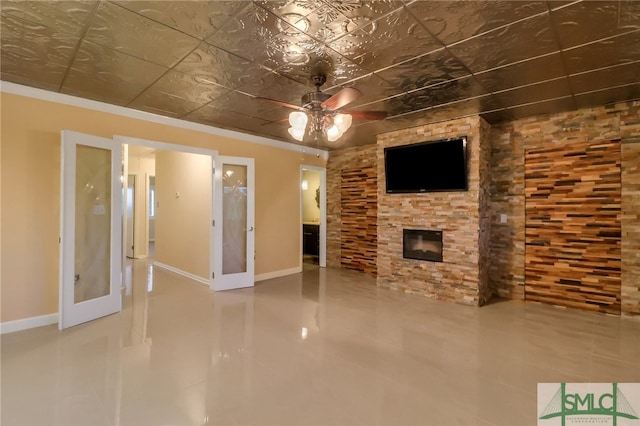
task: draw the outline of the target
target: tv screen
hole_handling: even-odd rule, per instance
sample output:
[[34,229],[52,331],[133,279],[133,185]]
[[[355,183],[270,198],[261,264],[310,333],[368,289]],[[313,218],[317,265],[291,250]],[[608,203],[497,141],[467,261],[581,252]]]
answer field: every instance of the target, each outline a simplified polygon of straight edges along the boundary
[[386,193],[403,193],[449,191],[466,191],[468,188],[467,184],[466,137],[384,148]]

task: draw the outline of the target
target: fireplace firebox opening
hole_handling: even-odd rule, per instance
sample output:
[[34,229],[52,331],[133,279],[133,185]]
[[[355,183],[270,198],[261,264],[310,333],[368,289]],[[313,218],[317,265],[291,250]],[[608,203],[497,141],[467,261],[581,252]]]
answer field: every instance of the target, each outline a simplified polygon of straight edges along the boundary
[[403,257],[409,259],[413,259],[439,262],[443,262],[443,254],[442,231],[428,230],[423,230],[403,229]]

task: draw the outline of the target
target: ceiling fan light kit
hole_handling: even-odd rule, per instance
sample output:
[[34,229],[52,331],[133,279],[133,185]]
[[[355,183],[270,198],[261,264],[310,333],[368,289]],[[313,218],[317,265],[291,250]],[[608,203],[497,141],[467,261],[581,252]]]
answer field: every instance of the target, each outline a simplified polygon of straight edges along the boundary
[[305,134],[315,135],[316,140],[324,135],[330,143],[338,140],[350,128],[355,114],[357,118],[376,120],[384,119],[387,114],[383,111],[340,111],[341,108],[354,101],[363,94],[359,90],[352,88],[344,88],[332,95],[323,92],[319,89],[326,82],[326,76],[322,74],[312,76],[312,81],[316,87],[316,91],[308,93],[302,96],[301,107],[274,99],[258,97],[259,100],[265,101],[296,110],[290,113],[288,119],[290,126],[288,132],[296,141],[303,141]]

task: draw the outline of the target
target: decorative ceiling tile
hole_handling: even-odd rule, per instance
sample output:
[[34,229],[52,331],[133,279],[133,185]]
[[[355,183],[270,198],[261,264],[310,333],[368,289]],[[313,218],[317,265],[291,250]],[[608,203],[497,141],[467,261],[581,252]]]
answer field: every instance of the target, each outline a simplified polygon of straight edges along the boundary
[[612,104],[619,102],[623,99],[640,99],[640,82],[623,85],[619,87],[603,89],[592,92],[577,94],[575,97],[577,108],[584,108],[603,105]]
[[566,63],[566,69],[568,74],[574,74],[584,72],[593,69],[603,68],[633,62],[640,60],[640,30],[631,32],[574,48],[563,51]]
[[569,84],[574,94],[579,94],[592,91],[610,88],[614,88],[621,85],[633,84],[639,81],[640,67],[640,60],[633,62],[583,73],[575,74],[569,76]]
[[255,118],[251,119],[246,115],[218,108],[212,103],[196,110],[184,117],[185,119],[216,126],[232,130],[238,130],[252,133],[258,131],[260,127],[265,121]]
[[565,75],[563,60],[561,53],[553,53],[532,59],[493,69],[488,70],[475,74],[476,79],[488,90],[494,92],[525,85],[533,83],[557,78]]
[[291,110],[279,107],[267,102],[261,101],[240,92],[233,91],[217,98],[212,102],[212,106],[218,109],[231,111],[258,118],[267,122],[276,121],[286,117]]
[[[360,91],[363,94],[352,103],[347,105],[346,108],[350,110],[366,109],[370,108],[358,108],[361,106],[386,98],[388,94],[393,92],[393,86],[389,83],[375,74],[370,74],[363,77],[348,82],[344,87],[349,87],[354,88]],[[330,87],[326,89],[331,92],[337,91],[341,87]]]
[[61,32],[43,25],[34,23],[10,16],[4,16],[1,23],[2,35],[2,49],[11,49],[15,51],[19,48],[19,54],[25,57],[44,60],[66,66],[69,64],[78,45],[80,38],[74,35],[67,33]]
[[497,29],[449,47],[450,51],[474,73],[489,69],[507,65],[516,62],[529,59],[560,50],[548,15],[544,14]]
[[453,80],[470,74],[466,67],[461,63],[447,50],[443,48],[429,54],[418,57],[392,67],[383,70],[375,73],[380,77],[389,82],[391,89],[387,92],[392,95],[421,88],[427,86],[437,85],[446,81]]
[[529,104],[525,104],[507,109],[512,119],[519,119],[528,117],[575,110],[576,108],[576,101],[572,96],[568,96]]
[[[95,8],[99,2],[97,1],[20,1],[19,4],[23,14],[20,18],[31,23],[35,30],[40,25],[47,27],[60,33],[66,33],[74,36],[79,37],[83,34]],[[9,2],[7,8],[7,13],[13,14],[15,11],[14,2]],[[3,1],[3,13],[5,13],[4,0]]]
[[1,76],[2,80],[33,87],[54,91],[58,91],[67,71],[68,67],[58,64],[36,57],[25,57],[10,51],[6,51],[3,46],[0,62]]
[[619,17],[618,26],[619,32],[623,32],[623,30],[627,30],[640,29],[640,3],[636,0],[620,0],[619,3]]
[[293,142],[281,120],[291,110],[255,99],[262,96],[299,106],[301,95],[315,90],[309,78],[320,71],[328,77],[322,91],[332,95],[343,87],[355,87],[363,94],[343,110],[387,110],[391,118],[373,122],[358,120],[336,144],[311,138],[302,143],[329,149],[373,143],[378,133],[477,113],[491,121],[564,111],[578,106],[638,99],[640,51],[640,1],[424,1],[366,0],[146,1],[29,1],[1,0],[0,5],[0,71],[3,80],[171,116]]
[[392,111],[394,115],[402,114],[413,111],[419,111],[439,105],[455,102],[467,98],[473,98],[487,93],[485,89],[472,77],[466,77],[455,80],[452,80],[436,85],[406,93],[386,100],[387,110]]
[[2,50],[3,54],[5,49],[11,49],[19,54],[22,49],[22,43],[24,28],[24,20],[23,20],[12,15],[6,15],[2,14],[0,20],[0,39]]
[[137,1],[125,0],[115,2],[123,7],[194,37],[203,40],[211,35],[247,6],[245,2],[237,1]]
[[380,1],[371,1],[363,0],[357,3],[361,6],[350,10],[343,10],[343,15],[350,19],[359,19],[364,17],[373,20],[379,19],[380,16],[383,16],[404,7],[408,2],[404,1],[394,1],[390,0]]
[[323,89],[347,83],[352,80],[362,77],[370,73],[368,71],[330,49],[326,48],[320,53],[311,55],[311,60],[305,63],[300,64],[294,63],[284,65],[276,69],[277,73],[292,79],[302,84],[313,86],[311,83],[311,77],[319,73],[325,74],[327,78]]
[[265,97],[297,105],[299,105],[301,96],[315,89],[308,85],[304,85],[295,81],[272,72],[268,72],[262,75],[256,75],[254,79],[246,85],[239,88],[240,91],[246,93],[256,96]]
[[572,95],[569,85],[567,77],[563,76],[552,80],[528,85],[493,93],[494,98],[502,107],[510,107],[527,103],[537,102],[558,97],[567,97]]
[[294,14],[300,16],[308,16],[315,8],[307,2],[305,2],[298,4],[299,2],[295,0],[259,0],[254,2],[260,6],[268,10],[279,17],[286,15]]
[[178,98],[174,98],[170,95],[162,93],[150,93],[145,92],[128,105],[128,107],[143,111],[174,118],[181,118],[193,111],[202,106],[203,105],[191,102]]
[[545,2],[525,1],[441,1],[415,1],[407,7],[426,28],[433,35],[447,45],[454,43],[538,14],[548,11]]
[[24,19],[24,8],[25,2],[22,0],[3,0],[0,4],[0,14],[2,17],[2,19],[9,16]]
[[551,18],[556,29],[561,47],[565,49],[575,46],[587,43],[622,32],[629,31],[626,27],[619,28],[618,26],[620,11],[620,3],[609,1],[589,1],[589,4],[577,2],[568,6],[551,12]]
[[170,71],[165,74],[133,101],[128,105],[142,110],[146,106],[150,106],[171,113],[171,115],[180,117],[213,100],[225,94],[229,89],[209,82],[199,78],[175,71]]
[[272,13],[254,3],[249,3],[245,8],[232,18],[216,33],[206,39],[208,43],[255,62],[261,64],[272,55],[277,54],[278,50],[272,45],[272,41],[281,31],[278,25],[281,21]]
[[114,4],[102,2],[97,10],[85,37],[86,40],[135,57],[167,67],[173,66],[198,46],[199,40],[123,8]]
[[247,60],[206,43],[202,43],[197,48],[175,66],[174,70],[220,85],[230,88],[235,88],[240,87],[248,83],[254,79],[256,75],[264,74],[266,70]]
[[490,111],[498,109],[491,96],[486,95],[470,99],[465,99],[453,102],[448,104],[436,106],[423,111],[412,112],[401,117],[398,117],[401,121],[403,127],[406,127],[409,122],[417,123],[413,125],[420,125],[453,119],[467,117],[472,115],[476,115],[480,112],[485,111]]
[[85,41],[81,45],[67,77],[64,82],[61,92],[117,104],[118,105],[126,105],[164,74],[168,69],[151,62],[147,62],[129,55]]
[[370,71],[373,72],[404,61],[410,58],[434,51],[442,47],[441,43],[436,40],[408,13],[403,8],[358,30],[354,35],[360,36],[364,41],[356,48],[342,54],[362,65]]

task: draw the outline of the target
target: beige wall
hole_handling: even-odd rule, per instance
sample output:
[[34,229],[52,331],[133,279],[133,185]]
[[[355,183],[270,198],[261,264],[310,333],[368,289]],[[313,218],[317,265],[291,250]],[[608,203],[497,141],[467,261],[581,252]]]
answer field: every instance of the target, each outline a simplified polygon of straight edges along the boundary
[[316,202],[316,191],[320,184],[320,173],[312,170],[303,170],[302,179],[307,181],[308,189],[302,191],[303,207],[303,222],[313,222],[318,223],[320,216],[320,210]]
[[151,237],[152,227],[152,221],[148,216],[148,178],[155,175],[155,155],[139,155],[130,153],[128,157],[128,174],[136,176],[135,189],[135,205],[134,220],[135,224],[134,231],[134,258],[144,258],[148,257],[148,242]]
[[206,280],[209,276],[210,237],[209,233],[210,227],[212,195],[212,164],[210,156],[189,153],[169,151],[157,151],[156,156],[156,231],[155,260],[159,262],[200,277]]
[[311,154],[277,148],[112,114],[1,92],[1,205],[1,249],[1,322],[55,313],[58,309],[58,274],[60,222],[60,131],[64,129],[110,138],[115,134],[175,144],[218,150],[220,154],[255,158],[256,184],[256,275],[299,267],[301,231],[299,224],[300,204],[300,164],[324,166],[326,161]]

